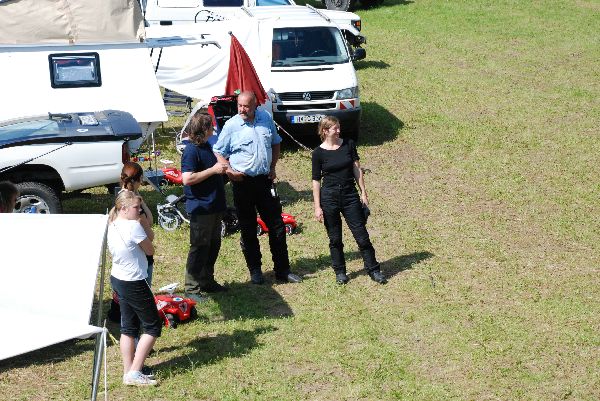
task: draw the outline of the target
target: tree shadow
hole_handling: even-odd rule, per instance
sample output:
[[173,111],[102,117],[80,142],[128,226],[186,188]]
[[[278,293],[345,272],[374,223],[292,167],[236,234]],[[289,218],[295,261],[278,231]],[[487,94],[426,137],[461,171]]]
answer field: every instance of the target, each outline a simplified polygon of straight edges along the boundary
[[379,60],[362,60],[354,62],[354,66],[356,70],[371,68],[376,69],[386,69],[390,67],[390,64],[387,63]]
[[197,365],[203,365],[215,363],[225,358],[236,358],[248,354],[251,350],[261,346],[257,339],[259,335],[277,330],[274,326],[269,326],[256,327],[254,330],[235,330],[230,334],[219,334],[209,337],[199,337],[190,341],[186,344],[170,347],[161,348],[159,352],[164,353],[184,348],[192,350],[184,352],[186,354],[153,365],[154,372],[165,372],[166,375],[172,374],[185,373],[189,372],[190,366],[193,370]]

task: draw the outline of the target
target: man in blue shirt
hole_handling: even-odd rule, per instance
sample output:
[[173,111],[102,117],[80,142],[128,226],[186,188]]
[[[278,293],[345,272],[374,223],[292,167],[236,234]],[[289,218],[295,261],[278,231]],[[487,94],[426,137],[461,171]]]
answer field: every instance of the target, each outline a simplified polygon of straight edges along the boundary
[[275,167],[279,157],[281,138],[270,115],[264,111],[257,109],[257,101],[254,93],[245,91],[238,96],[238,114],[226,122],[213,149],[219,162],[226,163],[228,158],[229,167],[226,173],[232,182],[234,202],[237,211],[241,234],[241,246],[250,274],[251,282],[255,284],[263,284],[262,265],[260,247],[256,232],[257,223],[256,219],[257,211],[267,226],[276,280],[296,283],[302,280],[299,276],[291,273],[288,254],[285,229],[281,215],[281,204],[272,184],[276,176]]
[[221,244],[221,221],[226,205],[223,177],[228,166],[226,163],[219,163],[207,142],[213,131],[212,118],[206,113],[196,112],[186,128],[190,141],[182,154],[182,168],[184,188],[184,193],[186,197],[186,210],[190,216],[190,246],[186,266],[185,292],[188,297],[198,302],[203,302],[199,292],[221,292],[227,289],[216,282],[214,276],[214,267]]

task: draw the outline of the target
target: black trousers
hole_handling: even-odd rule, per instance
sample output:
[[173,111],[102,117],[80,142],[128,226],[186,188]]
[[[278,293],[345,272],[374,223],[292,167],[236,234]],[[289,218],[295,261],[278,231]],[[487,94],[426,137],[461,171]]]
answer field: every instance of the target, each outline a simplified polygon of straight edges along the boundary
[[110,280],[112,288],[118,295],[121,314],[121,324],[120,333],[135,338],[139,337],[140,323],[145,333],[155,337],[160,337],[163,323],[159,316],[156,306],[155,300],[148,284],[145,280],[128,281],[119,280],[111,275]]
[[275,274],[284,278],[290,271],[285,229],[281,214],[281,206],[279,197],[271,194],[272,181],[265,174],[255,177],[245,176],[242,182],[232,182],[234,202],[237,211],[241,234],[241,247],[250,273],[262,269],[262,257],[257,232],[257,210],[268,229],[269,242]]
[[190,220],[190,248],[187,259],[186,270],[185,289],[186,293],[191,293],[198,294],[203,288],[211,286],[215,283],[214,274],[214,268],[221,245],[221,223],[223,212],[205,215],[192,214]]
[[364,263],[364,267],[368,272],[381,269],[375,257],[375,251],[366,228],[366,220],[358,193],[354,184],[349,184],[331,185],[321,188],[321,207],[323,211],[325,225],[330,242],[329,245],[333,268],[336,273],[346,272],[346,264],[343,250],[342,231],[342,223],[341,216],[343,216],[359,248]]

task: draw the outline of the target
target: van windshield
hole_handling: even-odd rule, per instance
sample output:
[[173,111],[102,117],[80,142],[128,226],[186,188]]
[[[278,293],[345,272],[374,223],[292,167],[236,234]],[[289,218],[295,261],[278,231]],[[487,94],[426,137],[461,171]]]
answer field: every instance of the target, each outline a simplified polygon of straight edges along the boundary
[[297,27],[292,28],[274,28],[273,35],[272,66],[305,66],[329,64],[344,63],[348,62],[349,58],[342,35],[338,29],[331,27]]

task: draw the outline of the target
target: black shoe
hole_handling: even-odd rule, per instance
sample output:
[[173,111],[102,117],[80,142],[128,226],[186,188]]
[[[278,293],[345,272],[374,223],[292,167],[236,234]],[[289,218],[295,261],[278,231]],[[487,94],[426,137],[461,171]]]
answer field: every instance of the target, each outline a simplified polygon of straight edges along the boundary
[[299,276],[293,273],[289,273],[285,276],[277,276],[276,274],[276,278],[278,281],[292,283],[298,283],[302,282],[302,278]]
[[155,378],[155,377],[152,370],[149,366],[144,365],[141,370],[142,374],[143,374],[149,378],[149,379],[154,380]]
[[250,273],[250,279],[253,284],[255,284],[259,285],[264,283],[264,279],[263,275],[261,271],[254,271]]
[[376,282],[380,284],[386,284],[387,282],[387,280],[383,274],[379,270],[375,270],[368,273],[371,279]]
[[229,289],[226,287],[216,282],[214,282],[207,286],[201,287],[201,291],[209,293],[227,292]]
[[349,281],[349,277],[345,274],[347,273],[336,273],[336,283],[342,285],[347,284]]

